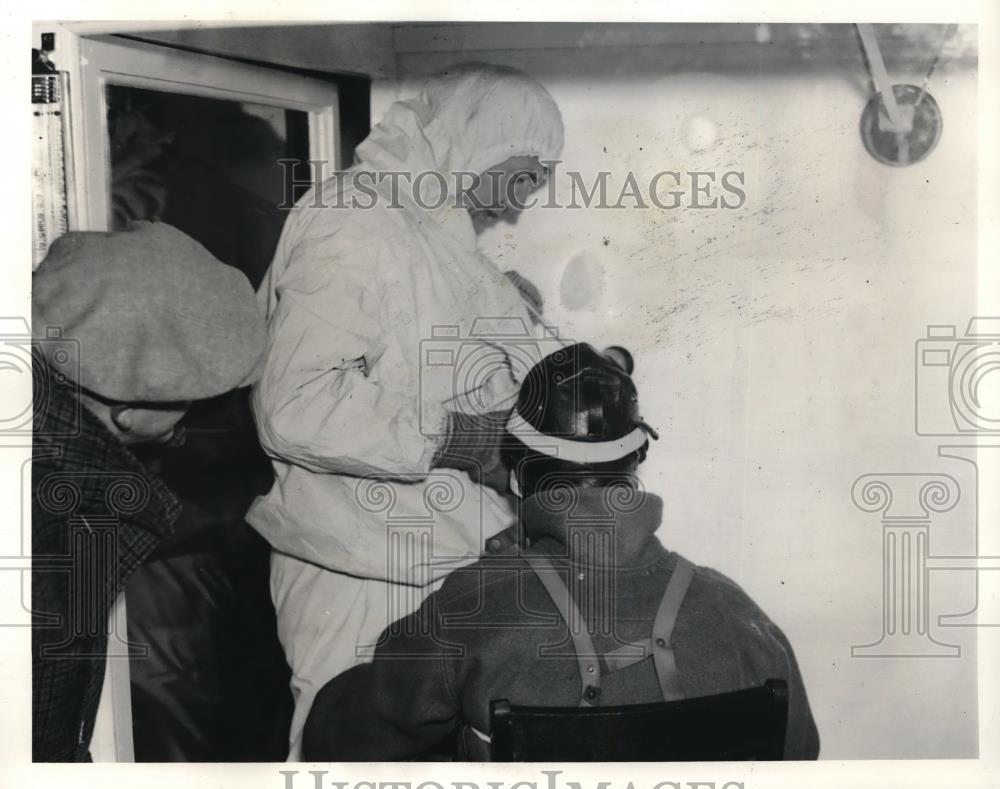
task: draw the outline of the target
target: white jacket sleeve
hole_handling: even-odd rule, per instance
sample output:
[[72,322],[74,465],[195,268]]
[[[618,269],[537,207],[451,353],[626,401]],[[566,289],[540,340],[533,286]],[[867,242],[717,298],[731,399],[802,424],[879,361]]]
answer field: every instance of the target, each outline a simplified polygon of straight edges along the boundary
[[376,290],[381,257],[406,254],[386,240],[346,249],[328,237],[299,242],[275,284],[274,308],[268,322],[268,353],[263,375],[253,391],[253,406],[262,445],[271,457],[315,471],[356,475],[428,473],[435,445],[421,433],[418,387],[401,385],[419,374],[416,358],[413,369],[384,376],[378,368],[385,346],[379,320],[380,295]]

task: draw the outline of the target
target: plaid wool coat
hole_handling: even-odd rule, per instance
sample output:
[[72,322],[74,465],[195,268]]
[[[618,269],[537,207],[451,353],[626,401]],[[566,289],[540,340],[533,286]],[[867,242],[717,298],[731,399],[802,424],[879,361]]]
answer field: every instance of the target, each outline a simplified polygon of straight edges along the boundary
[[[129,576],[170,532],[181,511],[173,494],[77,399],[71,385],[57,383],[54,372],[36,352],[34,365],[44,365],[37,379],[33,428],[32,479],[32,716],[34,761],[90,761],[89,746],[104,677],[110,610]],[[125,632],[111,636],[125,642]],[[130,646],[130,653],[142,646]]]

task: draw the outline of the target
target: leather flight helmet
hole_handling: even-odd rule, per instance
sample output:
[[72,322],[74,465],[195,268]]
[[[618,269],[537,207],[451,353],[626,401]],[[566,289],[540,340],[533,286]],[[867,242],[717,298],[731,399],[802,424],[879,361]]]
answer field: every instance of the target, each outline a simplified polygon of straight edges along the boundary
[[625,348],[613,347],[601,352],[587,343],[578,343],[553,352],[544,358],[529,371],[522,384],[518,400],[508,424],[508,433],[527,446],[539,452],[571,462],[584,463],[602,463],[620,459],[646,445],[649,436],[659,437],[640,417],[637,389],[631,378],[632,358]]

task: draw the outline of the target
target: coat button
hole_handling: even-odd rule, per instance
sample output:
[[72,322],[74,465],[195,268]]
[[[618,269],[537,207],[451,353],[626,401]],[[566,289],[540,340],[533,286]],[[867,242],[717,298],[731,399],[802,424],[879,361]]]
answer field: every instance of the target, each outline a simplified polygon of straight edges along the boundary
[[661,638],[657,638],[656,641],[657,646],[664,647],[666,646],[666,643],[665,639]]
[[493,553],[499,552],[502,547],[502,542],[497,538],[492,538],[487,541],[486,547],[488,552]]

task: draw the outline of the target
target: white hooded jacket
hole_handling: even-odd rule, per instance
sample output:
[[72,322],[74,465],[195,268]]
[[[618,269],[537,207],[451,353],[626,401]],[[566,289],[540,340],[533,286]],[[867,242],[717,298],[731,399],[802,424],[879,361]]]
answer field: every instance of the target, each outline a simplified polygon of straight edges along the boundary
[[[486,539],[509,524],[509,508],[495,492],[473,484],[463,472],[429,467],[455,396],[472,389],[496,402],[511,397],[524,366],[502,363],[513,347],[518,354],[531,340],[511,335],[532,326],[518,291],[478,249],[469,213],[449,199],[435,211],[419,207],[408,195],[409,183],[403,179],[395,202],[385,180],[374,207],[312,207],[350,204],[350,187],[335,198],[341,182],[334,177],[323,183],[319,203],[315,189],[306,194],[289,215],[270,268],[258,294],[268,317],[268,348],[264,372],[252,395],[261,444],[272,458],[276,479],[270,493],[257,499],[246,518],[278,551],[350,575],[423,585],[440,575],[431,564],[444,570],[477,558]],[[445,178],[423,178],[425,185],[453,184],[453,172],[481,172],[515,155],[555,159],[562,147],[562,122],[556,105],[541,86],[513,69],[469,66],[428,82],[419,98],[395,103],[357,150],[357,170],[415,174],[435,170]],[[489,370],[461,370],[468,349],[485,343],[497,352]]]

